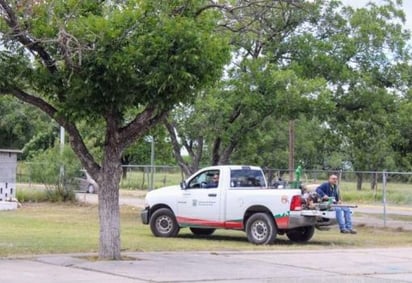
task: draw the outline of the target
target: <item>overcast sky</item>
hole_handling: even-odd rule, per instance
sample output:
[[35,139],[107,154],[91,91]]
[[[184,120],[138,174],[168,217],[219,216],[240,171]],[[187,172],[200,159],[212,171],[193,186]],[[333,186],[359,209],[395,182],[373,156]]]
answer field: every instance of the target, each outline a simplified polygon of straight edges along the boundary
[[[412,1],[410,0],[403,0],[403,6],[406,17],[407,22],[406,23],[406,28],[412,31]],[[364,0],[341,0],[341,2],[345,5],[349,5],[355,7],[359,7],[363,6],[367,3],[369,2],[373,2],[379,4],[385,2],[381,0],[370,0],[372,1]]]

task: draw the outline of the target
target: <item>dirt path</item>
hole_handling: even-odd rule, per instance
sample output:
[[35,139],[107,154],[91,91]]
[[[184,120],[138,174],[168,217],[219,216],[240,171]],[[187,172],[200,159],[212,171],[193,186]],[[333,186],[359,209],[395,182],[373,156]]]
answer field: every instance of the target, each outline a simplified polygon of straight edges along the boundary
[[[145,191],[120,191],[120,195],[119,202],[120,205],[125,205],[134,206],[139,208],[143,208],[144,206],[144,197],[146,193]],[[96,204],[98,203],[98,199],[97,194],[80,193],[76,193],[76,196],[78,200],[86,203],[91,203]]]

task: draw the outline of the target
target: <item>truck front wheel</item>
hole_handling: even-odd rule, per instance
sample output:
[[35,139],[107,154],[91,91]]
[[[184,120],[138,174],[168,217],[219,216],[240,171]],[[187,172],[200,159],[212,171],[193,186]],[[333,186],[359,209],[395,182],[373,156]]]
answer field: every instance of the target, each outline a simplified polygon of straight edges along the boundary
[[180,229],[178,225],[175,217],[173,213],[170,209],[166,208],[157,209],[153,214],[150,219],[150,227],[153,234],[158,237],[176,237]]
[[276,240],[277,230],[274,221],[268,214],[264,213],[255,213],[247,220],[246,225],[246,230],[248,241],[255,244],[260,245],[267,244],[271,244]]
[[303,227],[297,228],[287,232],[286,234],[289,239],[294,242],[306,242],[310,240],[313,236],[314,235],[315,227],[313,226],[305,226],[307,227]]

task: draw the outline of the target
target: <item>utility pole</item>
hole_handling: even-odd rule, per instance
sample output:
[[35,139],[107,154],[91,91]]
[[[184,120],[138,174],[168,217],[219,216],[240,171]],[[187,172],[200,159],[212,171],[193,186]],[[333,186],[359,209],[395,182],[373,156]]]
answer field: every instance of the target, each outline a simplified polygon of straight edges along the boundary
[[59,175],[60,185],[63,186],[64,174],[64,173],[63,154],[65,141],[65,130],[61,125],[60,128],[60,173]]
[[155,171],[154,164],[154,153],[155,155],[154,149],[155,151],[154,144],[154,136],[151,136],[151,168],[150,185],[150,190],[153,190],[154,188],[154,169]]
[[292,182],[294,181],[294,158],[295,138],[295,120],[289,120],[289,181]]

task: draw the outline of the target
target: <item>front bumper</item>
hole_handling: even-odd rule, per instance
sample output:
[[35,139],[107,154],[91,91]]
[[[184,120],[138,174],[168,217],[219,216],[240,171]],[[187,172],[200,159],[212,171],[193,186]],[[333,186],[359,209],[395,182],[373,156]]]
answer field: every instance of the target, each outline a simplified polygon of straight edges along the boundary
[[143,224],[148,224],[149,222],[149,208],[147,207],[145,208],[141,211],[140,217],[141,215],[141,220]]

